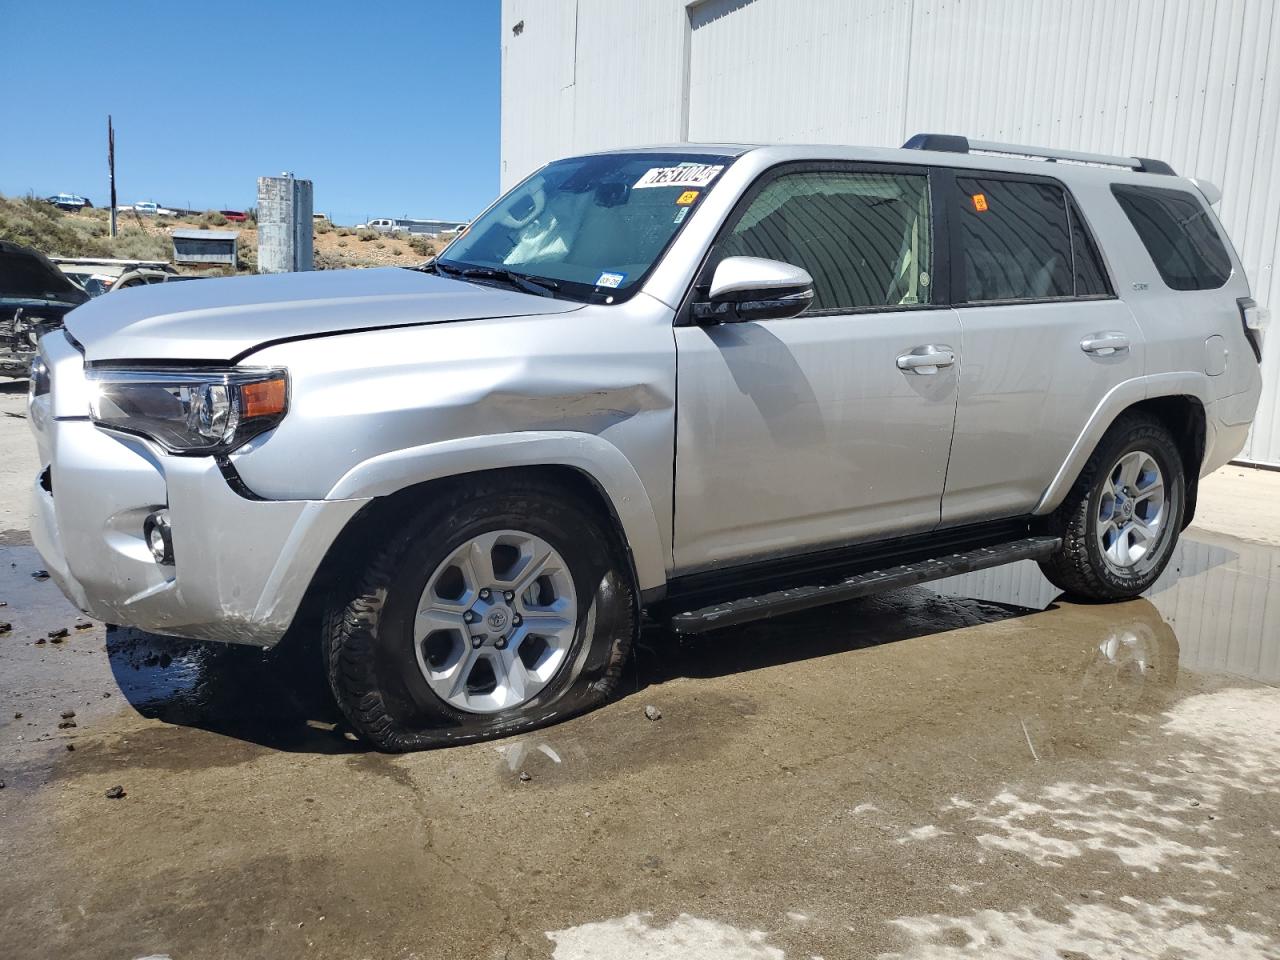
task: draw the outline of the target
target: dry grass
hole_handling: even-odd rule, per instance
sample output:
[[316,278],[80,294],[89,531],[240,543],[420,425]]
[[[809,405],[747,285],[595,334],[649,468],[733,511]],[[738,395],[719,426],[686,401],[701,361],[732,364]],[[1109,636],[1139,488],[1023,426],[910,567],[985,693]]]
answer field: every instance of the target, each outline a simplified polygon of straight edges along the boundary
[[[195,218],[143,217],[131,212],[118,214],[118,238],[108,238],[108,211],[100,208],[87,209],[78,213],[66,213],[34,198],[0,198],[0,238],[31,246],[51,256],[87,256],[170,261],[173,252],[169,230],[217,227],[237,231],[239,238],[240,273],[257,271],[257,236],[256,223],[230,224],[220,212],[211,210]],[[415,265],[437,253],[445,243],[421,236],[391,237],[366,228],[358,231],[345,227],[334,227],[324,221],[317,223],[313,234],[316,269]],[[348,243],[350,237],[366,242]]]

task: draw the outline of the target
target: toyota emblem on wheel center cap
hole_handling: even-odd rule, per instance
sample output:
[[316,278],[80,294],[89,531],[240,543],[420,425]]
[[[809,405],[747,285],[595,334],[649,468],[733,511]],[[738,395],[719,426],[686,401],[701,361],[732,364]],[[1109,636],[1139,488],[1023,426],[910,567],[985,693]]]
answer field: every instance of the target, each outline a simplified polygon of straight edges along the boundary
[[508,613],[503,609],[495,609],[488,614],[486,621],[490,629],[497,631],[504,629],[507,625],[508,621]]

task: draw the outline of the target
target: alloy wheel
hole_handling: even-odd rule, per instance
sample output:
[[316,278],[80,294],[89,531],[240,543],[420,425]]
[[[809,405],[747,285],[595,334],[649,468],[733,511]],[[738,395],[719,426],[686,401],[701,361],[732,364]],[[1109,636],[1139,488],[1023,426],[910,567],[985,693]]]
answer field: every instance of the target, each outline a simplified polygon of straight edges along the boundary
[[419,602],[413,638],[418,665],[429,686],[440,698],[457,709],[477,713],[493,713],[517,707],[535,698],[555,676],[568,655],[577,625],[577,601],[571,574],[559,552],[543,539],[527,532],[509,529],[479,534],[456,548],[429,576]]
[[1116,572],[1130,573],[1149,565],[1154,556],[1153,550],[1167,522],[1168,498],[1163,475],[1155,458],[1145,451],[1137,450],[1123,454],[1103,480],[1103,488],[1099,498],[1095,529],[1098,545],[1106,564]]

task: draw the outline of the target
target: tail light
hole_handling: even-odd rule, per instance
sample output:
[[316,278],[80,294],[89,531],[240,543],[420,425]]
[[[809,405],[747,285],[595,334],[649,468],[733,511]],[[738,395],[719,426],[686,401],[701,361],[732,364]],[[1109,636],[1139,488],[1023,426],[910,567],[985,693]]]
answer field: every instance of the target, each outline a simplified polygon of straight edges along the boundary
[[1267,309],[1259,307],[1252,298],[1239,298],[1238,302],[1245,334],[1259,363],[1261,362],[1264,336],[1265,330],[1269,323],[1270,315]]

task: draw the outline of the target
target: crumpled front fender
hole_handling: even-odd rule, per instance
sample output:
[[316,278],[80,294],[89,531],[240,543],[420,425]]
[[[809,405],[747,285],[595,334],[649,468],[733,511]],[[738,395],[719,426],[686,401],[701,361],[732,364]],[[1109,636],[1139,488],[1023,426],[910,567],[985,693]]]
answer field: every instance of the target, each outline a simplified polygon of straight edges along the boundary
[[481,471],[516,467],[563,466],[575,469],[593,481],[608,500],[622,528],[634,562],[639,587],[643,592],[665,584],[667,566],[654,507],[636,470],[619,449],[598,435],[566,431],[538,431],[498,434],[441,441],[389,452],[363,461],[340,478],[325,499],[334,500],[362,500],[389,495],[414,484]]

